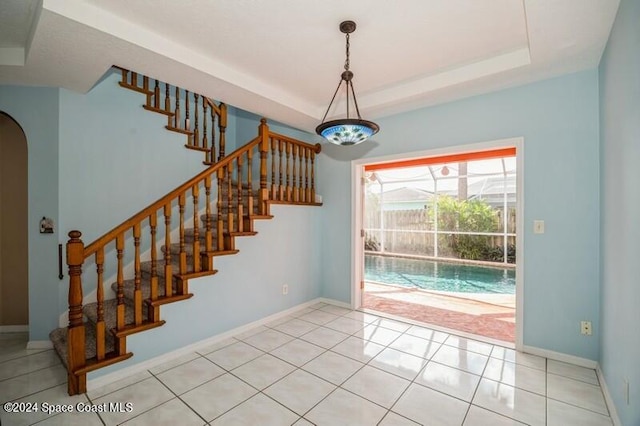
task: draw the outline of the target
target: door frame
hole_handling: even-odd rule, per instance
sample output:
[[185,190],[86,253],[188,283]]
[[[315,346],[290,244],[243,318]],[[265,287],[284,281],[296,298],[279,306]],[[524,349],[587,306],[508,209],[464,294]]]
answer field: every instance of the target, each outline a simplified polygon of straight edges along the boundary
[[524,137],[516,137],[491,141],[398,154],[369,158],[364,158],[351,161],[351,212],[351,245],[352,249],[351,270],[351,308],[356,309],[361,308],[362,300],[361,284],[364,280],[364,238],[362,234],[363,226],[363,190],[364,166],[368,165],[407,160],[419,157],[432,157],[511,147],[516,147],[516,165],[517,169],[516,180],[516,251],[517,255],[516,272],[516,315],[515,348],[520,351],[523,349],[524,311],[525,307],[524,300],[524,209]]

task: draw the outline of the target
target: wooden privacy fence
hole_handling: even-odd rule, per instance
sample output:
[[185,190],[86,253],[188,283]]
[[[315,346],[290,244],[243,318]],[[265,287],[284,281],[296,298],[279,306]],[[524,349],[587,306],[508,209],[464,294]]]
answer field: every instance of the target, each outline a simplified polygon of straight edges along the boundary
[[[428,256],[434,256],[435,234],[435,227],[433,216],[428,209],[397,210],[385,211],[381,215],[379,209],[365,208],[365,241],[370,248],[378,246],[378,250],[406,254],[418,254]],[[487,232],[469,233],[474,238],[482,239],[483,243],[492,248],[502,248],[504,245],[502,210],[497,210],[495,228],[501,230],[486,236]],[[510,208],[508,212],[507,231],[507,246],[515,245],[516,216],[515,208]],[[438,241],[440,248],[445,250],[440,250],[440,255],[451,254],[446,252],[445,248],[449,245],[448,240],[457,230],[438,229]],[[383,241],[385,247],[380,247]]]

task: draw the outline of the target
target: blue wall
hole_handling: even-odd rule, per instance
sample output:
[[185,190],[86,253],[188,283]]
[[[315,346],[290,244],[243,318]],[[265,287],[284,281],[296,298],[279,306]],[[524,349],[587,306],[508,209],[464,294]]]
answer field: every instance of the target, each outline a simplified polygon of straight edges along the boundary
[[[128,350],[136,354],[131,360],[90,374],[90,379],[148,359],[282,311],[320,296],[320,247],[309,242],[319,240],[321,231],[319,218],[323,208],[300,206],[283,206],[275,205],[270,208],[274,218],[255,222],[256,236],[236,239],[236,248],[241,251],[237,255],[216,257],[214,267],[220,271],[215,275],[189,281],[189,289],[195,296],[187,301],[162,306],[160,316],[168,322],[162,327],[129,337],[127,341]],[[282,284],[289,285],[289,295],[282,295]]]
[[[57,243],[60,233],[58,203],[58,110],[59,89],[48,88],[0,86],[0,109],[14,118],[22,127],[26,135],[28,147],[28,233],[29,255],[29,308],[30,340],[47,340],[49,332],[57,326],[59,312],[57,305],[49,302],[57,299],[58,267]],[[39,234],[39,221],[44,216],[52,218],[56,226],[55,234]]]
[[[0,110],[10,115],[24,128],[28,142],[29,176],[29,298],[31,340],[48,340],[48,333],[58,326],[59,315],[67,309],[68,277],[58,281],[57,244],[66,244],[68,231],[81,229],[86,245],[203,169],[203,153],[184,149],[185,136],[166,131],[164,116],[145,111],[141,106],[144,101],[143,95],[120,88],[117,84],[120,75],[109,71],[89,93],[81,94],[62,89],[0,86]],[[258,117],[229,106],[227,137],[227,154],[257,135]],[[56,233],[52,235],[39,235],[39,221],[42,216],[52,217],[56,225]],[[305,296],[318,297],[320,283],[310,279],[311,291],[304,292]],[[314,270],[319,254],[308,258],[307,269]],[[229,317],[236,327],[246,319],[241,315]],[[284,308],[268,304],[263,307],[270,313]],[[302,303],[300,297],[289,297],[288,302]],[[270,261],[259,258],[259,265],[270,265]],[[93,290],[88,279],[84,291]]]
[[118,87],[119,76],[116,72],[112,74],[86,94],[75,93],[64,89],[60,89],[60,173],[59,182],[61,225],[62,236],[74,229],[82,230],[84,243],[90,242],[204,169],[202,162],[205,156],[201,152],[185,149],[186,136],[165,130],[166,116],[143,110],[144,95]]
[[[640,425],[640,307],[640,291],[638,262],[640,258],[640,166],[640,27],[640,1],[623,0],[620,4],[616,20],[600,65],[601,159],[601,278],[601,367],[619,415],[624,425]],[[630,400],[628,406],[623,394],[623,382],[626,378],[630,385]]]
[[[343,148],[324,145],[318,169],[319,182],[318,189],[324,200],[323,227],[323,296],[350,302],[351,216],[351,160],[361,157],[374,157],[516,137],[524,137],[524,245],[524,344],[595,360],[598,358],[599,308],[599,196],[598,75],[596,69],[403,114],[379,120],[381,131],[372,141],[352,148]],[[579,322],[587,319],[593,321],[594,337],[580,336]],[[546,221],[546,234],[537,236],[532,233],[534,218]]]

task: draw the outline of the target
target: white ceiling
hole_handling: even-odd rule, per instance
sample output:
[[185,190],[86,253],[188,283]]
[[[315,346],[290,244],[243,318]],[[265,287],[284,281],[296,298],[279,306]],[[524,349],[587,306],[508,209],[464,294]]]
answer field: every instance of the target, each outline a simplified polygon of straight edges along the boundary
[[[351,37],[351,68],[362,117],[371,119],[597,66],[608,37],[620,0],[165,0],[1,0],[0,5],[0,84],[56,86],[86,93],[113,64],[128,68],[305,130],[313,130],[322,117],[343,71],[345,40],[337,27],[342,20],[353,19],[359,27]],[[344,107],[339,107],[332,114],[344,115]]]

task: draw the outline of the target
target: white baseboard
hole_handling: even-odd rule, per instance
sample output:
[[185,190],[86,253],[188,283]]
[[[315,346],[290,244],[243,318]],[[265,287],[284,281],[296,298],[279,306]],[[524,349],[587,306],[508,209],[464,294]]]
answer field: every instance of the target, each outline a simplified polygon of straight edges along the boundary
[[588,368],[592,369],[596,369],[597,365],[596,361],[562,353],[530,346],[525,345],[523,348],[523,352],[544,357],[553,360],[573,364],[579,366]]
[[604,396],[606,404],[608,408],[610,416],[614,425],[615,426],[623,426],[617,413],[616,408],[610,393],[605,379],[604,374],[599,363],[596,368],[596,373]]
[[43,341],[28,341],[26,349],[51,349],[53,348],[53,344],[50,340],[47,340]]
[[351,304],[332,299],[328,298],[318,298],[317,300],[316,298],[316,303],[320,302],[334,305],[340,307],[346,308],[348,309],[352,309]]
[[27,325],[3,325],[5,326],[0,326],[0,333],[11,333],[24,332],[28,332],[29,330],[29,326]]
[[112,373],[92,379],[87,379],[87,390],[91,391],[107,385],[162,364],[184,355],[194,352],[206,347],[237,335],[259,326],[264,325],[320,302],[335,304],[339,303],[328,299],[317,298],[312,300],[244,325],[205,339],[181,348],[121,369]]

